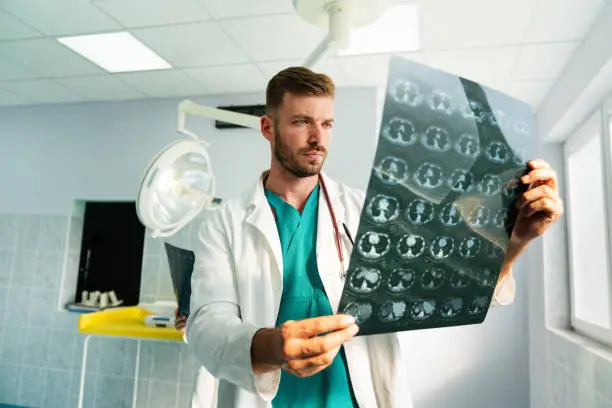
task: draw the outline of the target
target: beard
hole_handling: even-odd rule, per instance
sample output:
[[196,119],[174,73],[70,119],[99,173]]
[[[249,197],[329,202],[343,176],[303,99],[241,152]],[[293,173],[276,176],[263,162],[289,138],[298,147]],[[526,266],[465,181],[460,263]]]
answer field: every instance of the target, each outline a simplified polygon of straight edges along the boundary
[[[320,173],[325,158],[327,153],[325,148],[316,142],[310,143],[309,147],[301,149],[296,152],[292,152],[290,148],[282,139],[277,127],[274,128],[274,155],[276,159],[283,168],[295,177],[300,178],[310,177]],[[311,151],[317,151],[323,153],[323,158],[321,161],[306,158],[305,153]]]

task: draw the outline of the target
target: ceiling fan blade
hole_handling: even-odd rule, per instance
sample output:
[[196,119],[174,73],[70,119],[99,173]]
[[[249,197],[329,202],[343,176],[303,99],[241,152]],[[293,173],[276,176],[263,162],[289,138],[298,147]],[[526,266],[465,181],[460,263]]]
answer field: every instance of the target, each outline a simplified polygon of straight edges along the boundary
[[184,100],[179,105],[179,114],[183,116],[187,114],[196,115],[215,120],[233,124],[257,130],[260,130],[260,117],[216,108],[214,107],[200,105],[190,100]]

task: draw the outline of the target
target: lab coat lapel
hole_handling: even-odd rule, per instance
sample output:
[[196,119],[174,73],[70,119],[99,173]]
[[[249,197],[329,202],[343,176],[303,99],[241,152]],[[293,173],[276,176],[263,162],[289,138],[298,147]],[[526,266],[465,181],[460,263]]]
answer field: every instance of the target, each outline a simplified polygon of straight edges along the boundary
[[[342,270],[336,243],[335,231],[328,204],[323,188],[320,187],[317,229],[317,241],[316,246],[318,271],[327,294],[332,309],[335,314],[340,300],[343,280],[340,277]],[[324,180],[334,212],[340,233],[342,234],[342,224],[345,218],[345,208],[340,199],[340,195],[335,182],[329,179],[325,174],[321,174]],[[346,247],[343,248],[346,259]]]
[[[267,243],[269,248],[273,255],[277,267],[277,271],[272,271],[278,275],[272,278],[273,282],[279,282],[280,287],[274,287],[275,292],[279,292],[278,289],[282,289],[283,265],[282,250],[278,231],[273,213],[265,195],[262,178],[254,188],[249,201],[251,209],[247,216],[246,221],[260,231]],[[279,296],[277,303],[281,300]]]

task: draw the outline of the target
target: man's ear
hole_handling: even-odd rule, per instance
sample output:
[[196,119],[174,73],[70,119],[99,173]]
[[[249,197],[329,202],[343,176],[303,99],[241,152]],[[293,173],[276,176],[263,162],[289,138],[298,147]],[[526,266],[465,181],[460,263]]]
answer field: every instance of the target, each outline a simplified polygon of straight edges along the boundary
[[266,115],[265,115],[261,117],[260,122],[261,132],[264,137],[270,142],[274,141],[273,140],[274,130],[274,125],[273,120],[270,116]]

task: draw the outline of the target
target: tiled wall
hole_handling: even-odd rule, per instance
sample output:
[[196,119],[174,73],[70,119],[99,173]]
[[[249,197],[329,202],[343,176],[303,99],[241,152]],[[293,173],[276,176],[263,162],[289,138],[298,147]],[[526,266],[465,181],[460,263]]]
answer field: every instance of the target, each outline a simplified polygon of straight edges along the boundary
[[[58,310],[60,287],[68,227],[68,216],[28,216],[0,215],[0,403],[32,407],[47,407],[58,408],[77,407],[83,346],[85,337],[77,332],[78,315]],[[137,406],[151,408],[188,408],[198,365],[183,342],[141,341]],[[112,408],[131,407],[135,382],[135,366],[138,342],[133,340],[94,336],[90,339],[87,363],[84,406],[88,408]],[[154,285],[144,287],[151,300],[172,295],[170,282],[163,270],[161,243],[147,239],[144,262],[158,273]],[[154,274],[146,267],[143,276]]]

